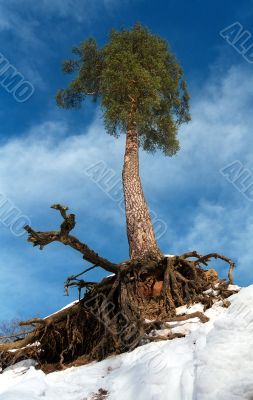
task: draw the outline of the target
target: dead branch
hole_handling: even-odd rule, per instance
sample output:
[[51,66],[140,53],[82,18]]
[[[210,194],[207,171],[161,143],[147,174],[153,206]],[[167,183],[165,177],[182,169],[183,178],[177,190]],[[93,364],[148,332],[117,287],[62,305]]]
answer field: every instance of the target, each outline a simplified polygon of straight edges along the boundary
[[197,311],[192,313],[179,315],[174,317],[166,322],[170,323],[171,322],[178,322],[185,321],[189,319],[195,318],[199,318],[202,323],[208,322],[209,320],[209,318],[202,313],[203,312]]
[[13,349],[21,349],[29,344],[33,344],[36,340],[36,335],[43,331],[45,327],[51,325],[56,324],[65,319],[69,316],[75,315],[78,309],[78,302],[70,307],[62,310],[44,319],[37,319],[21,322],[20,325],[31,325],[33,322],[38,324],[35,329],[28,334],[25,338],[18,340],[14,342],[6,343],[0,343],[0,351],[7,351]]
[[180,256],[180,258],[185,258],[183,259],[192,258],[201,258],[202,256],[196,251],[192,251],[185,253]]
[[34,331],[32,331],[32,332],[22,339],[14,342],[0,343],[0,351],[7,351],[11,350],[20,349],[32,344],[33,342],[34,344]]
[[79,301],[80,299],[81,293],[81,289],[84,288],[88,289],[88,290],[97,284],[94,282],[88,282],[78,278],[82,275],[97,267],[97,265],[95,265],[91,267],[76,275],[75,275],[68,277],[64,285],[64,287],[67,297],[69,294],[69,287],[71,286],[75,286],[78,288],[79,296]]
[[184,253],[183,255],[179,256],[174,256],[178,258],[177,259],[182,261],[191,258],[197,258],[197,260],[189,261],[190,262],[195,266],[203,265],[207,266],[211,258],[218,259],[220,259],[224,261],[229,264],[228,278],[230,284],[233,284],[233,271],[235,267],[235,263],[232,260],[225,256],[218,253],[210,253],[204,256],[201,255],[195,251],[191,251],[191,252]]
[[27,225],[24,229],[28,232],[28,241],[34,244],[32,246],[39,246],[41,250],[46,246],[51,243],[57,241],[69,246],[76,250],[82,254],[84,259],[91,263],[101,267],[106,270],[110,272],[116,273],[119,271],[119,267],[108,260],[100,256],[91,249],[84,243],[80,242],[77,238],[69,234],[73,230],[75,226],[75,214],[67,214],[68,208],[63,206],[59,204],[55,204],[50,207],[59,211],[64,221],[61,225],[59,231],[38,232],[34,231],[31,227]]
[[194,260],[194,265],[198,265],[203,264],[207,265],[211,258],[218,259],[220,259],[228,263],[229,265],[228,277],[230,285],[231,284],[233,284],[233,271],[235,267],[235,264],[232,260],[225,256],[218,253],[211,253],[204,256],[199,257],[195,262]]
[[145,339],[156,342],[157,341],[172,340],[176,338],[181,338],[185,337],[185,334],[181,333],[170,333],[165,336],[162,335],[152,336],[145,335],[144,338]]
[[33,318],[33,319],[25,321],[20,322],[19,325],[20,326],[24,326],[38,324],[46,325],[46,321],[43,319],[37,318]]
[[30,330],[28,331],[20,332],[15,334],[3,336],[0,336],[0,340],[12,338],[17,338],[17,339],[21,336],[26,335],[33,332],[35,330]]
[[187,314],[177,315],[171,318],[167,318],[167,320],[165,321],[158,320],[149,322],[145,322],[144,326],[146,331],[149,331],[154,329],[158,330],[167,328],[171,328],[170,322],[171,323],[176,322],[180,322],[195,318],[199,318],[199,320],[203,323],[209,322],[209,318],[203,313],[199,311]]

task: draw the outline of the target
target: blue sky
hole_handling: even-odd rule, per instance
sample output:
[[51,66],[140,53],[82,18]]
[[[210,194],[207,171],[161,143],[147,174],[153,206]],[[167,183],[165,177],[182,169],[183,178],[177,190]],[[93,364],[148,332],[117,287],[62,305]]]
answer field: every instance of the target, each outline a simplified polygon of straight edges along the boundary
[[[12,205],[39,230],[57,229],[61,218],[48,206],[57,202],[68,205],[77,217],[76,235],[102,255],[116,262],[128,258],[124,215],[110,188],[110,182],[96,183],[96,177],[92,179],[87,171],[96,163],[103,164],[118,185],[121,173],[125,137],[115,140],[105,133],[98,109],[89,103],[79,111],[65,111],[57,108],[54,100],[55,90],[66,85],[67,79],[60,72],[61,61],[69,57],[71,48],[89,36],[94,36],[102,46],[111,28],[131,27],[137,20],[148,26],[153,32],[166,38],[183,66],[191,94],[192,122],[180,129],[181,150],[174,158],[165,158],[160,154],[141,154],[141,173],[145,192],[158,229],[160,246],[165,253],[176,254],[192,249],[204,253],[216,251],[233,258],[237,264],[235,279],[242,286],[253,282],[252,258],[253,224],[253,202],[245,190],[253,181],[253,158],[252,109],[253,65],[218,33],[235,22],[241,25],[242,32],[251,31],[253,22],[252,1],[209,1],[121,0],[44,0],[37,2],[30,0],[1,0],[0,5],[0,52],[34,88],[34,94],[25,102],[17,102],[12,94],[0,85],[1,119],[0,158],[0,215],[2,201]],[[15,227],[11,220],[0,224],[1,255],[0,262],[0,319],[24,318],[47,315],[76,297],[75,291],[69,298],[64,297],[63,284],[65,279],[88,266],[77,253],[59,244],[54,244],[40,251],[27,244],[25,235],[15,235]],[[92,271],[88,278],[97,280],[103,276],[103,271]],[[222,277],[226,275],[226,265],[215,263]],[[238,164],[245,180],[237,180]],[[233,174],[229,168],[228,164],[236,167]]]

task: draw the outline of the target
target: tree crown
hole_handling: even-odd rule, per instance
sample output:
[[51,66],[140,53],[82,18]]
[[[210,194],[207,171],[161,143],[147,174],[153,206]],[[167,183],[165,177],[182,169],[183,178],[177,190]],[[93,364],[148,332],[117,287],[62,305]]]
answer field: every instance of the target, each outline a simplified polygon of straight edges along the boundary
[[110,134],[117,136],[134,126],[138,128],[140,144],[145,150],[152,152],[159,148],[167,155],[173,155],[179,148],[179,143],[177,137],[178,128],[181,124],[190,120],[189,107],[189,96],[186,84],[183,78],[183,72],[175,57],[171,52],[166,41],[157,36],[150,33],[148,29],[136,23],[131,30],[112,31],[108,43],[100,49],[95,40],[91,38],[81,43],[78,47],[74,47],[72,51],[76,55],[76,60],[68,60],[63,63],[63,72],[67,74],[75,73],[76,75],[67,88],[59,90],[56,97],[57,104],[64,108],[80,107],[82,103],[88,95],[92,96],[94,101],[100,99],[106,129]]

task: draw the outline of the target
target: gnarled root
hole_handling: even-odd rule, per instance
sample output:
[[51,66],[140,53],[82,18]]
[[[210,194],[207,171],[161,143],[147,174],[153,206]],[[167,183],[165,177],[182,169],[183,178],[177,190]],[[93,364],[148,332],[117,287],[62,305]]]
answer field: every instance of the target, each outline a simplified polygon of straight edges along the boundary
[[[159,339],[149,335],[151,327],[155,328],[158,320],[162,323],[173,321],[180,321],[195,317],[199,317],[202,322],[206,322],[207,318],[201,312],[177,316],[175,307],[200,301],[210,307],[217,298],[225,298],[232,292],[228,290],[228,282],[221,281],[209,282],[207,273],[197,263],[186,258],[178,257],[167,257],[156,263],[152,260],[144,265],[140,262],[132,264],[130,263],[116,275],[106,278],[100,283],[87,284],[87,293],[79,302],[45,319],[36,319],[24,322],[21,325],[29,325],[34,324],[35,328],[33,332],[27,334],[24,339],[9,343],[0,344],[2,367],[29,356],[37,359],[43,365],[54,363],[60,368],[80,356],[85,357],[86,360],[101,360],[109,355],[131,350],[143,343]],[[169,334],[167,339],[183,336],[175,334]],[[72,278],[77,287],[80,283],[75,277]],[[154,320],[151,324],[146,324],[145,319]],[[81,286],[85,288],[85,281],[81,281]],[[220,294],[212,295],[213,290]],[[71,278],[67,282],[68,286],[71,282]],[[12,348],[17,350],[9,352]]]
[[[217,299],[225,299],[231,292],[228,288],[229,284],[233,282],[232,275],[234,267],[233,262],[223,255],[213,253],[203,256],[195,252],[186,253],[180,256],[140,259],[114,264],[98,255],[86,245],[69,234],[75,225],[75,216],[67,213],[67,207],[54,204],[53,208],[60,211],[63,221],[59,231],[36,232],[30,227],[25,227],[29,235],[28,240],[34,244],[43,247],[54,241],[58,241],[70,246],[80,252],[86,260],[94,264],[80,274],[68,278],[64,286],[67,291],[72,286],[76,286],[79,291],[79,302],[45,319],[37,319],[23,322],[22,325],[34,326],[34,330],[26,334],[23,339],[8,343],[0,343],[0,363],[3,368],[12,363],[29,356],[38,360],[42,366],[49,364],[55,364],[55,368],[63,368],[67,364],[80,357],[87,361],[100,360],[112,354],[117,354],[131,350],[148,341],[160,339],[148,335],[160,320],[161,324],[173,320],[182,320],[193,317],[193,315],[176,316],[176,308],[185,304],[189,305],[201,301],[208,309]],[[220,281],[215,271],[203,269],[212,258],[223,260],[229,264],[229,276],[228,282]],[[98,283],[80,279],[81,275],[98,266],[114,274]],[[199,317],[202,322],[206,322],[206,317],[200,313],[195,313],[194,317]],[[166,339],[171,339],[179,335],[170,333]],[[85,295],[81,296],[81,290],[85,290]],[[146,320],[153,321],[150,325]]]

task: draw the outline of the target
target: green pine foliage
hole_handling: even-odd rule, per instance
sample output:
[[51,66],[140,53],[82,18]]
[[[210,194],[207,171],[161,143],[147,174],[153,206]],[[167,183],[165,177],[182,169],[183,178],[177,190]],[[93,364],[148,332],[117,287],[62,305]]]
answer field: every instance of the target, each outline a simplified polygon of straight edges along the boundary
[[[67,108],[80,107],[87,96],[92,96],[94,101],[99,100],[102,108],[106,128],[109,134],[116,136],[130,128],[130,124],[135,123],[139,132],[140,144],[144,150],[153,152],[158,149],[162,150],[165,155],[174,155],[180,147],[177,137],[178,128],[181,124],[190,120],[189,107],[189,96],[186,84],[183,78],[183,72],[175,57],[171,52],[167,42],[159,37],[150,33],[148,29],[137,23],[131,30],[112,31],[108,43],[100,49],[94,39],[88,39],[72,50],[77,59],[64,61],[63,72],[67,74],[75,73],[75,78],[70,83],[67,89],[63,89],[58,92],[56,97],[57,103],[60,107]],[[133,98],[135,107],[133,112]]]

